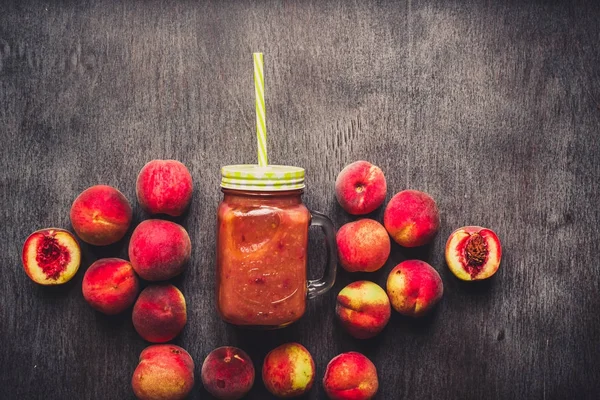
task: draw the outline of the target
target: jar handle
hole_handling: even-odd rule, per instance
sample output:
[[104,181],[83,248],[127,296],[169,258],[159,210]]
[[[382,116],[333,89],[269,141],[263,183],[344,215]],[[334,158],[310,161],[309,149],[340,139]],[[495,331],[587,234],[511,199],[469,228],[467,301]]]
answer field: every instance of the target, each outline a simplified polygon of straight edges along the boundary
[[310,225],[320,226],[325,235],[327,251],[327,260],[322,278],[308,281],[308,292],[307,297],[311,299],[323,294],[330,290],[333,286],[335,282],[337,269],[337,249],[335,229],[331,220],[322,213],[311,211],[311,221]]

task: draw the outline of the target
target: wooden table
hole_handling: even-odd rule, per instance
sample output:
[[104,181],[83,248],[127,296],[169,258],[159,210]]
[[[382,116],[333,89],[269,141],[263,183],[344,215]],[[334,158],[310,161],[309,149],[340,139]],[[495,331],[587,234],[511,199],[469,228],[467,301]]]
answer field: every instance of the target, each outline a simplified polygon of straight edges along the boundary
[[[193,206],[181,222],[193,240],[192,261],[184,275],[174,281],[188,300],[188,325],[175,342],[188,350],[196,361],[196,385],[191,398],[208,398],[198,375],[203,359],[215,346],[238,345],[250,354],[259,373],[249,399],[269,398],[259,376],[263,358],[271,348],[288,341],[300,341],[314,354],[318,377],[307,399],[325,398],[321,380],[328,361],[340,352],[360,350],[375,362],[381,382],[377,399],[593,399],[600,393],[599,207],[600,179],[600,4],[595,1],[364,1],[61,1],[3,1],[0,7],[0,196],[3,233],[0,277],[1,399],[133,399],[129,381],[145,343],[133,329],[129,313],[110,318],[93,311],[81,297],[83,271],[98,257],[127,255],[127,239],[106,248],[84,247],[85,261],[72,282],[56,289],[36,286],[24,274],[19,256],[24,239],[34,230],[52,226],[70,228],[68,212],[73,199],[86,188],[99,183],[117,186],[134,205],[135,224],[146,218],[135,199],[135,176],[150,159],[175,158],[187,164],[195,180]],[[219,167],[230,163],[255,163],[254,107],[251,52],[264,51],[270,161],[307,168],[306,204],[331,216],[337,227],[352,219],[336,204],[333,187],[336,174],[349,162],[364,158],[382,167],[389,183],[388,198],[406,187],[426,191],[436,199],[442,214],[442,230],[428,249],[408,250],[395,246],[388,264],[378,273],[353,275],[341,270],[333,291],[311,303],[303,320],[285,329],[266,333],[230,328],[215,313],[215,209],[221,197]],[[367,278],[384,286],[388,271],[401,260],[415,257],[427,260],[442,274],[445,294],[434,315],[417,321],[394,314],[385,331],[370,341],[353,340],[334,320],[335,294],[349,282]],[[447,269],[442,252],[450,231],[467,223],[488,226],[498,233],[505,247],[501,269],[491,281],[479,284],[460,283]],[[318,276],[324,253],[322,238],[316,230],[310,243],[311,275]]]

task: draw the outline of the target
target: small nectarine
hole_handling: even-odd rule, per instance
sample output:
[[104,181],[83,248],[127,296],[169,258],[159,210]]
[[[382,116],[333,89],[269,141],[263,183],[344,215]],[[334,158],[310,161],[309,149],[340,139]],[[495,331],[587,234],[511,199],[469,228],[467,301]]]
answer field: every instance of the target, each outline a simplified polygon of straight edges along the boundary
[[229,346],[224,346],[214,350],[205,358],[201,371],[201,376],[204,387],[207,391],[218,399],[223,400],[236,400],[241,398],[252,388],[255,377],[255,370],[252,361],[244,351],[238,348]]
[[365,339],[373,337],[383,330],[389,321],[391,310],[390,302],[386,293],[380,286],[375,283],[368,281],[357,281],[348,285],[339,292],[337,299],[336,313],[342,326],[354,337],[360,339]]
[[406,247],[415,247],[424,245],[430,242],[439,230],[440,220],[438,208],[434,200],[426,193],[414,190],[405,190],[396,194],[390,201],[386,207],[384,214],[384,225],[392,238],[400,245]]
[[106,258],[95,261],[87,270],[83,278],[82,287],[83,296],[88,303],[95,309],[105,314],[110,315],[118,314],[131,306],[135,301],[139,291],[139,280],[130,263],[124,260],[117,258]]
[[262,370],[262,378],[266,388],[274,395],[281,398],[287,398],[299,396],[307,392],[311,389],[314,380],[315,368],[314,362],[310,353],[305,347],[298,343],[288,343],[277,347],[269,352],[265,358]]
[[136,185],[136,192],[139,203],[145,211],[151,214],[164,214],[172,216],[178,216],[182,215],[190,204],[193,189],[192,178],[190,173],[184,164],[175,160],[154,160],[147,163],[141,170],[137,178]]
[[194,384],[194,362],[189,353],[181,347],[169,344],[162,345],[152,345],[143,350],[139,358],[139,363],[134,372],[131,383],[135,396],[141,400],[183,400],[192,391]]
[[138,275],[145,280],[154,281],[166,280],[175,277],[184,271],[191,256],[191,242],[187,232],[181,225],[166,220],[150,219],[142,222],[135,229],[131,237],[129,245],[129,256],[131,264]]
[[439,274],[436,270],[427,263],[419,260],[407,260],[394,267],[387,278],[387,291],[392,307],[398,312],[407,316],[418,317],[429,313],[440,300],[443,294],[443,283]]
[[113,187],[105,185],[97,185],[89,188],[84,191],[76,198],[71,207],[70,214],[71,223],[77,235],[85,242],[94,245],[100,246],[112,244],[120,240],[126,233],[132,221],[132,210],[128,201],[122,193]]
[[338,174],[335,184],[335,191],[337,200],[344,210],[353,215],[363,215],[375,211],[385,200],[387,190],[386,181],[382,170],[378,167],[366,161],[357,161],[348,165]]
[[367,357],[360,353],[356,352],[349,352],[340,354],[332,359],[327,366],[323,382],[324,389],[328,397],[333,400],[368,400],[375,396],[379,386],[376,367]]
[[152,285],[145,288],[140,294],[135,303],[132,314],[132,318],[134,327],[141,337],[150,342],[157,343],[162,343],[170,341],[180,333],[186,324],[187,320],[187,312],[185,299],[182,293],[174,286],[170,284],[164,284],[162,285]]
[[336,238],[338,250],[338,255],[340,263],[344,269],[350,272],[372,272],[381,268],[385,263],[389,257],[391,246],[389,236],[385,228],[378,222],[374,220],[365,218],[357,221],[347,223],[341,227],[337,233]]

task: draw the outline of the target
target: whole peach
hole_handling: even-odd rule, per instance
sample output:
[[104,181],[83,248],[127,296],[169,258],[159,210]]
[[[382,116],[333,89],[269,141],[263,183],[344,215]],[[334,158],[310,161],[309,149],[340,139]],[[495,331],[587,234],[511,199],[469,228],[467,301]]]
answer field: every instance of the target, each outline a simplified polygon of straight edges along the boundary
[[183,227],[173,222],[155,219],[150,219],[139,224],[132,234],[129,245],[129,256],[131,264],[138,275],[145,280],[154,281],[165,280],[175,277],[183,272],[191,256],[191,242],[187,232]]
[[161,285],[152,285],[145,288],[140,294],[133,308],[132,318],[134,327],[141,337],[150,342],[157,343],[162,343],[170,341],[180,333],[186,324],[187,320],[187,314],[185,298],[181,292],[174,286],[170,284],[165,284]]
[[23,246],[22,253],[22,263],[27,276],[33,281],[42,285],[58,285],[68,282],[76,273],[80,267],[81,253],[79,245],[77,241],[71,233],[65,230],[57,228],[49,228],[33,232],[26,240]]
[[311,388],[314,380],[315,368],[314,362],[310,353],[305,347],[297,343],[286,343],[270,351],[267,355],[264,361],[262,371],[262,378],[266,388],[275,396],[283,398],[296,397],[308,392]]
[[403,247],[415,247],[424,245],[430,242],[439,230],[440,220],[438,208],[434,200],[426,193],[414,190],[405,190],[398,193],[391,199],[386,208],[384,214],[384,223],[385,227],[394,240]]
[[128,201],[122,193],[113,187],[105,185],[96,185],[85,190],[76,198],[71,207],[70,214],[71,223],[77,235],[85,242],[94,245],[100,246],[112,244],[120,240],[126,233],[132,221],[132,210]]
[[201,375],[203,384],[206,390],[218,399],[223,400],[236,400],[241,398],[253,387],[255,376],[255,371],[252,361],[244,351],[235,347],[225,346],[213,350],[206,358],[202,366]]
[[328,398],[334,400],[368,400],[375,396],[379,386],[376,367],[367,357],[360,353],[356,352],[349,352],[340,354],[332,359],[327,366],[323,381],[323,385]]
[[447,241],[445,255],[448,266],[455,276],[462,280],[466,281],[487,279],[495,274],[499,267],[502,255],[502,247],[499,239],[495,232],[489,229],[478,226],[466,226],[456,230],[452,233]]
[[124,260],[117,258],[107,258],[95,261],[87,270],[83,278],[82,287],[83,296],[88,303],[95,309],[105,314],[110,315],[118,314],[131,306],[135,301],[139,291],[139,281],[130,263]]
[[391,310],[390,302],[386,293],[379,285],[369,281],[357,281],[348,285],[340,291],[337,297],[336,313],[342,326],[354,337],[360,339],[365,339],[373,337],[383,330],[389,321]]
[[149,162],[143,167],[138,175],[136,183],[136,192],[138,200],[142,208],[147,212],[151,214],[166,214],[172,216],[178,216],[182,215],[189,205],[191,200],[193,189],[192,177],[185,165],[178,161],[174,160],[154,160]]
[[336,236],[338,251],[338,255],[340,263],[344,269],[350,272],[372,272],[381,268],[385,263],[389,256],[391,247],[389,236],[385,228],[377,221],[370,219],[360,219],[360,220],[348,223],[342,226],[339,230]]
[[131,383],[135,396],[141,400],[182,400],[192,391],[194,384],[194,362],[188,352],[181,347],[169,344],[152,345],[143,350],[139,358],[139,363],[134,372]]
[[336,197],[339,203],[346,212],[355,215],[363,215],[374,211],[384,202],[387,192],[387,187],[384,175],[380,168],[366,161],[357,161],[348,165],[338,174],[335,184],[335,189]]
[[440,300],[443,294],[443,283],[439,274],[436,270],[427,263],[419,260],[407,260],[394,267],[387,278],[387,291],[392,307],[398,312],[407,316],[418,317],[429,313]]

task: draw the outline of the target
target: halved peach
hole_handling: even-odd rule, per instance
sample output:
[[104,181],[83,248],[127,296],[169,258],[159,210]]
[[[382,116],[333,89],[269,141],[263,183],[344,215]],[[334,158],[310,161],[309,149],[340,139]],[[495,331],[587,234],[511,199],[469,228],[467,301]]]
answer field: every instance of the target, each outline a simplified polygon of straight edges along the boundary
[[478,226],[465,226],[454,231],[450,236],[446,244],[445,256],[447,264],[455,276],[462,280],[469,281],[486,279],[495,274],[499,267],[501,259],[502,251],[501,244],[497,235],[492,230]]
[[75,275],[79,268],[81,259],[81,253],[79,245],[74,236],[69,232],[65,230],[57,228],[49,228],[36,231],[27,238],[22,249],[22,261],[24,269],[30,279],[39,284],[44,285],[58,285],[67,282]]

